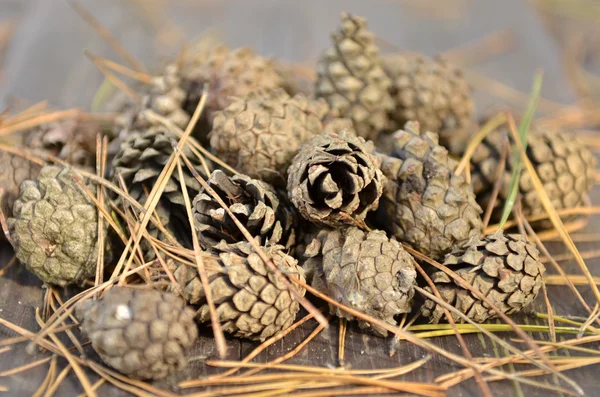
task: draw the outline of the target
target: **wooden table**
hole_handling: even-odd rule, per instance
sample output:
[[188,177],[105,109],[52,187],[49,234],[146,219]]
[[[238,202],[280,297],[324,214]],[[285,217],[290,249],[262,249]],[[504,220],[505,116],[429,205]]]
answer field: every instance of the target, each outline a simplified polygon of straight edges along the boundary
[[[180,32],[171,30],[171,37],[192,38],[211,27],[231,46],[250,45],[262,54],[298,61],[313,59],[328,45],[329,33],[337,24],[340,11],[347,10],[367,17],[371,28],[384,41],[400,49],[414,50],[432,55],[474,42],[491,33],[509,30],[514,36],[514,47],[507,52],[469,65],[469,69],[524,92],[528,92],[535,69],[545,69],[543,96],[552,101],[570,103],[576,98],[562,68],[561,50],[535,9],[525,1],[439,0],[434,15],[426,15],[426,6],[437,0],[305,1],[248,0],[214,1],[173,0],[166,13],[157,14],[178,24]],[[101,74],[83,54],[83,50],[118,60],[108,45],[62,1],[37,1],[1,0],[0,5],[0,21],[18,16],[20,24],[6,56],[4,79],[0,84],[0,104],[14,97],[34,102],[47,99],[56,107],[87,107],[102,79]],[[134,1],[89,1],[82,2],[118,39],[132,54],[147,65],[156,65],[159,58],[177,53],[179,45],[164,45],[166,34],[163,30],[163,40],[155,39],[162,22],[154,20],[152,12],[142,12]],[[0,316],[24,328],[35,330],[34,309],[41,305],[43,293],[40,282],[17,265],[0,280]],[[363,334],[351,326],[346,339],[346,361],[353,368],[377,368],[403,365],[426,356],[428,352],[404,342],[400,346],[400,354],[388,357],[389,340]],[[337,322],[323,332],[289,363],[328,366],[337,366]],[[42,382],[47,370],[46,366],[1,379],[0,384],[8,387],[11,396],[29,396]],[[586,315],[566,287],[549,287],[550,297],[555,313],[559,315]],[[256,360],[266,361],[281,355],[305,338],[316,326],[315,322],[310,322],[264,352]],[[405,377],[405,380],[428,381],[459,367],[435,355],[425,366]],[[596,376],[597,368],[589,367],[567,372],[589,395],[600,395],[600,381]],[[545,396],[552,393],[506,381],[490,383],[495,395]],[[0,356],[0,371],[35,361],[45,355],[27,355],[22,344]],[[497,356],[506,353],[489,339],[469,334],[466,339],[474,356]],[[215,372],[197,360],[185,371],[157,385],[172,389],[179,381]],[[229,338],[228,343],[228,359],[239,360],[257,345]],[[217,357],[211,336],[204,336],[191,352],[193,356]],[[506,101],[478,90],[476,100],[479,113]],[[82,390],[75,376],[68,376],[57,395],[66,396],[78,395]],[[468,381],[451,390],[450,395],[461,396],[479,395],[479,390],[474,381]],[[433,339],[437,345],[456,354],[462,354],[455,336]],[[4,266],[13,254],[5,243],[0,249],[0,266]],[[514,318],[518,323],[543,324],[530,314]],[[600,274],[600,261],[592,259],[586,262],[595,275]],[[100,395],[120,395],[124,393],[104,385]],[[562,262],[567,273],[577,273],[575,262]],[[531,311],[545,312],[544,300],[538,299]],[[594,217],[584,232],[600,232]],[[581,287],[582,294],[589,303],[594,301],[588,288]],[[0,327],[1,338],[15,335],[4,327]],[[580,250],[594,249],[597,243],[580,244]],[[567,252],[563,246],[553,245],[553,253]],[[600,202],[600,190],[594,189],[595,203]],[[558,384],[557,378],[545,377],[544,382]],[[533,333],[535,339],[547,339],[546,335]],[[544,110],[552,110],[552,104],[545,104]],[[506,333],[503,338],[515,337],[512,333]]]

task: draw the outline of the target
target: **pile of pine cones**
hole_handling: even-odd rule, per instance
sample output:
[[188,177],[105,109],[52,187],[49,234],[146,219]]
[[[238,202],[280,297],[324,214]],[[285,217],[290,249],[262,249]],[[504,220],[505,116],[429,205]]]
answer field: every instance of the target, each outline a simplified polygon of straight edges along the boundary
[[[399,314],[417,310],[431,322],[444,320],[443,309],[432,300],[416,303],[415,285],[431,288],[416,275],[415,260],[402,246],[407,246],[452,269],[504,313],[516,313],[534,300],[540,288],[544,269],[535,246],[520,234],[483,234],[482,213],[496,180],[504,142],[512,139],[505,129],[492,132],[472,156],[472,184],[454,171],[476,126],[470,89],[460,70],[444,61],[413,54],[381,56],[364,18],[344,13],[339,27],[332,35],[333,46],[321,55],[313,94],[300,93],[282,66],[245,48],[233,50],[220,46],[199,53],[193,51],[169,65],[142,91],[142,103],[122,105],[118,128],[106,132],[94,124],[68,121],[39,126],[22,134],[20,145],[55,156],[72,166],[38,165],[14,154],[0,152],[3,214],[8,218],[8,232],[19,261],[46,283],[58,286],[85,285],[95,275],[100,246],[105,247],[105,263],[121,254],[118,242],[99,243],[98,235],[111,235],[99,225],[96,196],[98,186],[75,169],[87,170],[95,165],[95,136],[100,133],[110,137],[109,180],[143,206],[180,140],[173,127],[187,128],[207,82],[210,86],[208,102],[192,135],[228,167],[202,160],[195,145],[186,145],[181,154],[187,165],[168,180],[140,248],[144,260],[164,263],[170,274],[149,284],[157,289],[114,287],[97,300],[83,302],[78,309],[83,328],[105,363],[136,378],[159,378],[185,365],[185,351],[198,335],[194,320],[205,324],[211,318],[203,283],[196,267],[159,253],[158,245],[193,247],[193,234],[204,252],[208,283],[222,329],[237,337],[264,340],[292,325],[300,309],[297,298],[306,292],[297,284],[293,293],[253,247],[255,243],[288,278],[306,282],[338,302],[395,326]],[[596,165],[592,153],[567,132],[533,129],[529,133],[528,154],[557,210],[587,205]],[[425,268],[444,300],[469,318],[481,323],[497,315],[490,305],[442,271]],[[144,215],[122,195],[110,194],[106,203],[125,235],[131,230],[125,220]],[[519,186],[524,216],[537,215],[544,212],[528,173],[522,172]],[[500,210],[506,197],[513,163],[508,155],[497,205]],[[182,185],[191,199],[195,234],[191,229]],[[358,325],[382,336],[387,330],[361,320]],[[349,313],[331,304],[331,314],[353,320]],[[547,222],[537,222],[535,228],[549,227]]]

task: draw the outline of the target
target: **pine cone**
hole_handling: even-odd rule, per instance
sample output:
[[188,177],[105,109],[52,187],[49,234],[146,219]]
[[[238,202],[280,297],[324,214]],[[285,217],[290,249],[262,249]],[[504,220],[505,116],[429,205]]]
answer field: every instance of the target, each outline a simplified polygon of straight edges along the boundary
[[[528,134],[527,154],[543,184],[556,210],[567,209],[586,205],[590,202],[588,195],[594,183],[597,160],[590,150],[571,133],[537,129],[533,127]],[[511,145],[513,141],[505,127],[489,134],[477,148],[471,159],[474,169],[472,173],[472,186],[479,202],[483,208],[487,208],[496,178],[504,143],[508,138]],[[528,172],[523,168],[519,183],[519,192],[522,198],[522,211],[525,216],[539,215],[545,212]],[[509,145],[505,169],[502,175],[502,183],[497,202],[497,210],[493,213],[493,220],[499,220],[503,203],[508,196],[513,163]],[[533,225],[539,228],[551,227],[550,221],[541,221]]]
[[[27,180],[22,183],[20,194],[14,205],[14,218],[9,218],[8,225],[12,242],[17,258],[33,273],[46,283],[61,286],[72,284],[81,284],[95,274],[99,244],[97,232],[97,209],[94,203],[77,183],[75,178],[85,181],[75,170],[54,166],[46,166],[41,169],[37,181]],[[87,185],[90,191],[95,194],[95,185]]]
[[82,329],[90,339],[94,349],[105,363],[126,375],[138,379],[162,379],[170,373],[183,370],[187,365],[186,352],[197,338],[198,332],[193,310],[185,306],[184,301],[177,295],[150,289],[119,287],[114,286],[97,301],[87,300],[77,305],[77,314],[82,322]]
[[303,143],[322,130],[322,121],[327,111],[327,105],[322,101],[314,101],[299,94],[291,98],[282,90],[270,91],[260,90],[252,93],[244,99],[238,99],[222,112],[218,112],[214,120],[213,129],[210,135],[210,145],[214,153],[240,172],[254,178],[260,179],[278,186],[285,185],[287,168]]
[[[237,175],[230,177],[220,170],[215,170],[208,181],[209,185],[229,207],[231,211],[253,236],[257,238],[262,246],[281,244],[289,251],[295,246],[297,220],[294,212],[287,202],[280,198],[272,186],[244,175]],[[194,219],[199,240],[202,246],[207,249],[222,241],[230,244],[246,240],[238,227],[219,204],[210,194],[202,189],[193,201]]]
[[[293,322],[299,310],[299,304],[276,274],[272,272],[247,242],[227,244],[223,241],[212,248],[212,254],[217,258],[213,261],[204,260],[210,282],[212,297],[217,307],[217,315],[224,331],[238,337],[264,341],[267,338],[289,327]],[[200,306],[198,319],[201,323],[210,321],[209,310],[200,278],[195,268],[180,266],[174,272],[175,279],[183,286],[185,299],[191,304]],[[282,273],[297,277],[301,282],[306,281],[296,260],[284,252],[284,247],[277,245],[262,248]],[[304,296],[305,289],[294,287]]]
[[449,149],[452,154],[460,153],[468,142],[474,111],[471,89],[465,80],[461,70],[441,58],[431,59],[418,54],[398,54],[382,57],[383,68],[392,81],[391,92],[395,102],[395,107],[390,116],[396,123],[399,128],[409,121],[418,121],[424,130],[438,133],[441,145]]
[[471,237],[478,236],[482,229],[481,210],[470,187],[462,176],[454,175],[455,162],[449,158],[447,150],[438,144],[438,135],[430,132],[420,132],[418,122],[406,123],[405,129],[395,133],[395,147],[392,154],[394,157],[382,156],[383,160],[382,171],[388,179],[382,198],[379,212],[375,221],[400,241],[409,245],[420,252],[435,259],[440,259],[454,247],[468,241]]
[[[158,177],[167,163],[178,141],[174,134],[163,127],[157,126],[146,129],[144,132],[135,131],[122,142],[120,150],[113,160],[113,181],[119,187],[118,174],[122,176],[130,196],[143,205],[146,199],[146,192],[150,192],[157,181]],[[189,224],[178,172],[174,171],[167,184],[156,208],[156,212],[163,226],[176,237],[184,240],[190,236]],[[182,166],[184,177],[184,182],[190,197],[195,197],[200,190],[200,184],[191,173],[186,165]],[[182,151],[194,165],[197,172],[205,177],[204,170],[196,156],[191,151],[188,145]],[[143,249],[146,260],[152,260],[156,255],[146,245]],[[164,237],[158,230],[150,225],[147,229],[151,235],[160,239]],[[122,208],[125,204],[120,200]]]
[[368,212],[377,208],[386,179],[378,168],[371,143],[346,131],[342,131],[339,135],[331,133],[316,136],[305,144],[294,159],[289,169],[288,192],[291,200],[304,218],[312,222],[328,226],[362,224]]
[[[459,249],[447,255],[444,263],[473,287],[479,290],[505,314],[517,313],[534,301],[542,284],[542,279],[545,269],[539,258],[537,248],[520,234],[505,235],[500,229],[498,232],[485,236],[481,239],[475,238]],[[442,271],[437,271],[430,275],[444,301],[445,301],[476,322],[483,322],[497,316],[496,312],[471,292],[461,287]],[[444,316],[443,308],[431,300],[427,300],[423,306],[422,313],[432,323],[438,323]],[[465,321],[453,313],[454,320],[458,322]],[[431,288],[425,288],[431,292]]]
[[[19,195],[21,183],[25,180],[30,179],[36,179],[41,168],[40,166],[20,156],[16,155],[0,150],[0,189],[2,189],[0,200],[0,204],[3,214],[7,219],[13,216],[13,206],[15,201]],[[0,239],[1,241],[4,235],[2,232]]]
[[[345,305],[393,325],[397,324],[394,315],[410,312],[416,281],[416,274],[414,260],[395,239],[389,239],[383,231],[365,232],[355,227],[345,229],[331,230],[322,230],[317,237],[306,249],[305,256],[310,258],[302,266],[314,271],[312,286],[339,302]],[[372,328],[377,335],[386,336],[387,330],[359,320],[360,328]],[[353,320],[353,316],[330,304],[330,311],[340,317]]]
[[234,98],[243,98],[252,91],[259,89],[276,89],[284,87],[284,83],[273,62],[254,53],[252,49],[246,47],[230,50],[225,46],[221,45],[214,48],[207,55],[207,59],[203,62],[199,62],[185,71],[188,91],[189,93],[187,111],[191,113],[200,99],[204,83],[208,81],[210,91],[205,109],[209,120],[213,118],[216,111],[224,110],[234,102]]
[[337,117],[346,117],[352,120],[359,135],[367,139],[375,140],[380,131],[386,128],[388,124],[388,117],[387,113],[393,109],[393,100],[388,92],[391,82],[383,70],[378,49],[374,42],[374,35],[366,27],[366,19],[346,13],[342,13],[340,30],[332,34],[333,46],[324,53],[318,64],[318,75],[316,85],[316,96],[325,98],[331,107],[332,114]]

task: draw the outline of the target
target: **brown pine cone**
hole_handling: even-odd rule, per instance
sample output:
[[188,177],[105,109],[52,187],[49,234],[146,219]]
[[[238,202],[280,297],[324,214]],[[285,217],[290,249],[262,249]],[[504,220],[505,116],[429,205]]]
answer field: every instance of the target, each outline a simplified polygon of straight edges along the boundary
[[[592,152],[571,133],[550,130],[533,127],[528,134],[527,154],[556,210],[567,209],[588,205],[589,201],[589,193],[594,184],[597,161]],[[471,159],[474,169],[472,173],[472,186],[479,202],[483,208],[487,208],[496,179],[501,156],[505,141],[513,142],[511,135],[505,127],[490,133],[476,149]],[[528,216],[539,215],[545,213],[538,194],[527,171],[523,168],[519,182],[519,191],[521,198],[523,215]],[[504,200],[508,197],[513,161],[509,145],[509,150],[504,171],[501,176],[502,182],[496,209],[492,214],[492,220],[500,220]],[[547,228],[553,226],[549,220],[533,223],[536,228]]]
[[[287,200],[280,198],[272,186],[266,183],[240,174],[229,178],[222,170],[215,170],[208,181],[209,185],[229,207],[231,211],[253,236],[257,238],[262,246],[281,244],[289,251],[294,248],[296,237],[296,230],[297,222],[296,215]],[[193,201],[194,220],[199,240],[202,246],[207,249],[222,241],[234,243],[246,240],[238,227],[219,204],[209,193],[202,189]]]
[[288,192],[292,202],[304,218],[312,222],[328,226],[336,226],[362,224],[368,212],[377,208],[386,181],[376,162],[373,152],[372,143],[343,130],[340,134],[326,133],[316,136],[304,145],[294,159],[289,169]]
[[315,135],[322,131],[322,120],[329,109],[323,100],[312,100],[300,94],[290,98],[283,90],[258,90],[241,99],[237,99],[227,108],[216,115],[210,137],[210,145],[214,153],[238,171],[251,177],[263,180],[277,186],[284,186],[289,165],[302,144]]
[[[267,338],[289,327],[294,321],[299,309],[299,304],[277,275],[272,272],[247,242],[227,244],[223,241],[211,249],[214,260],[205,259],[207,274],[210,281],[211,293],[217,309],[218,318],[224,331],[238,337],[263,341]],[[200,306],[198,313],[198,322],[209,322],[211,318],[200,278],[195,268],[180,265],[174,272],[174,276],[183,289],[185,299],[191,304]],[[283,274],[292,275],[305,282],[303,273],[296,260],[285,253],[282,246],[275,245],[262,248],[267,256],[271,259]],[[294,286],[304,296],[305,289]]]
[[[464,279],[468,284],[477,289],[505,314],[517,313],[534,301],[542,285],[542,280],[545,269],[539,259],[537,247],[519,234],[505,235],[501,229],[495,233],[480,238],[474,238],[459,249],[447,255],[444,264]],[[496,312],[471,292],[463,288],[442,271],[437,271],[430,275],[444,301],[445,301],[476,322],[482,322],[497,317]],[[431,300],[427,300],[422,308],[422,313],[432,323],[436,323],[445,318],[443,309]],[[453,313],[454,320],[458,322],[465,321]],[[431,288],[425,288],[431,292]]]
[[456,155],[462,151],[468,142],[473,122],[474,106],[470,87],[464,78],[462,71],[442,58],[431,59],[419,54],[395,54],[382,57],[383,67],[392,82],[390,91],[395,101],[395,109],[389,114],[399,128],[409,121],[418,121],[423,129],[439,134],[440,144],[448,149],[452,154]]
[[[410,312],[416,281],[416,274],[414,260],[395,239],[389,239],[383,231],[365,232],[355,227],[344,229],[322,230],[306,249],[304,256],[308,258],[302,267],[313,273],[312,286],[341,303],[392,325],[398,324],[394,318],[398,314]],[[372,328],[377,335],[386,336],[387,330],[359,320],[360,328]],[[343,311],[334,305],[330,305],[330,311],[340,317],[353,320],[353,316]]]
[[105,363],[126,375],[138,379],[161,379],[171,373],[183,370],[187,365],[186,353],[197,338],[198,332],[193,310],[185,306],[184,302],[178,295],[145,288],[132,288],[115,286],[103,294],[99,300],[87,300],[77,306],[77,315],[82,323],[82,329],[89,338],[94,349]]
[[[0,204],[3,214],[7,219],[13,216],[13,206],[15,201],[19,195],[21,183],[25,180],[35,180],[37,177],[41,168],[38,164],[31,162],[23,157],[0,150],[0,189],[2,189],[0,200]],[[0,240],[4,239],[4,234],[0,233]]]
[[332,115],[336,117],[345,117],[351,119],[358,134],[367,139],[375,140],[378,134],[387,127],[389,122],[387,113],[393,109],[393,100],[388,92],[391,82],[383,70],[378,49],[374,41],[374,35],[366,27],[366,22],[364,18],[342,12],[340,29],[332,34],[333,46],[322,55],[318,65],[318,74],[315,91],[316,96],[324,98],[331,107]]
[[383,173],[388,179],[381,201],[380,209],[373,220],[382,228],[386,230],[400,241],[409,245],[420,252],[435,259],[442,258],[455,247],[467,242],[471,237],[478,236],[482,230],[481,209],[476,202],[471,187],[462,176],[455,175],[454,171],[456,164],[448,155],[448,151],[438,144],[438,135],[430,132],[421,132],[417,122],[406,123],[405,129],[396,132],[392,157],[382,155],[383,162],[382,169]]

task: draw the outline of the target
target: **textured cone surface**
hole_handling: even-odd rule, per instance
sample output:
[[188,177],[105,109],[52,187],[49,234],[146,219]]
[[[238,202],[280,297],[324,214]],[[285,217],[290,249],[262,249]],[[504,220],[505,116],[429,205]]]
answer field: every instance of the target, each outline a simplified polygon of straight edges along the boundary
[[[55,166],[46,166],[41,169],[37,181],[27,180],[22,183],[19,197],[14,204],[13,218],[8,220],[10,234],[17,258],[33,273],[48,284],[63,286],[71,284],[81,284],[95,274],[98,254],[97,209],[94,203],[77,183],[75,178],[83,181],[83,177],[73,170]],[[94,194],[95,186],[88,184],[87,188]]]
[[363,18],[343,12],[340,29],[332,34],[333,46],[322,55],[318,65],[318,74],[315,91],[317,97],[325,98],[331,107],[332,115],[339,117],[347,117],[353,121],[356,131],[359,135],[368,139],[374,140],[381,130],[385,129],[389,123],[387,113],[393,109],[393,100],[388,92],[391,82],[383,70],[378,49],[374,42],[374,35],[366,27],[366,22]]
[[283,90],[258,90],[242,99],[238,99],[222,112],[218,112],[214,120],[213,129],[210,135],[210,145],[214,153],[237,170],[253,178],[260,179],[278,186],[285,186],[286,172],[294,156],[304,142],[322,131],[322,120],[329,109],[323,100],[312,100],[300,94],[290,98]]
[[283,88],[285,84],[272,61],[256,54],[249,48],[245,47],[233,50],[229,50],[226,46],[221,45],[214,48],[207,54],[206,61],[197,63],[196,67],[188,67],[185,72],[189,93],[187,110],[192,113],[201,96],[204,83],[209,83],[210,90],[206,107],[206,113],[211,119],[215,112],[226,108],[237,98],[242,98],[256,89],[272,89]]
[[[121,148],[113,160],[113,182],[120,187],[118,175],[122,176],[130,196],[143,205],[147,197],[145,192],[150,192],[156,183],[159,176],[171,156],[178,141],[177,136],[163,127],[156,126],[145,130],[132,132],[121,144]],[[160,200],[156,208],[156,212],[162,224],[166,229],[175,233],[177,237],[189,236],[189,224],[183,196],[179,179],[179,173],[175,169],[166,185]],[[195,197],[201,189],[200,184],[191,173],[186,165],[182,165],[184,184],[187,188],[190,197]],[[204,170],[196,156],[191,151],[187,145],[182,151],[194,166],[197,172],[205,177]],[[150,225],[147,230],[155,237],[161,238],[162,234]],[[155,255],[153,251],[145,249],[146,259],[153,259]]]
[[327,133],[316,136],[304,145],[295,158],[289,170],[288,185],[288,193],[293,203],[305,219],[315,223],[330,226],[361,224],[369,211],[376,209],[382,194],[385,178],[377,165],[376,159],[372,154],[373,148],[371,143],[347,131],[343,131],[339,134]]
[[[397,325],[394,315],[410,312],[416,281],[416,273],[413,259],[395,239],[389,239],[383,231],[364,232],[354,226],[347,229],[329,230],[322,230],[317,237],[306,249],[305,256],[311,258],[306,260],[303,266],[313,273],[312,286],[339,302],[392,325]],[[388,334],[386,330],[360,320],[360,328],[372,328],[375,333],[384,336]],[[330,304],[330,311],[338,316],[353,320],[353,316]]]
[[441,145],[449,149],[452,154],[458,154],[468,141],[474,110],[474,106],[470,88],[463,76],[463,72],[443,59],[432,59],[416,54],[397,54],[383,57],[382,61],[384,69],[392,81],[390,90],[395,102],[395,108],[391,113],[391,117],[399,128],[409,121],[418,121],[422,129],[438,133]]
[[[284,200],[279,197],[273,187],[266,183],[241,174],[229,178],[222,170],[215,170],[208,181],[209,185],[227,205],[229,209],[251,234],[254,237],[259,239],[259,243],[264,246],[277,244],[282,245],[288,250],[292,249],[295,244],[297,219],[292,207]],[[207,192],[203,188],[193,201],[193,208],[195,225],[201,245],[207,249],[222,241],[229,243],[235,243],[247,240],[233,220],[215,199]]]
[[[542,283],[542,279],[545,269],[539,258],[537,248],[520,234],[506,235],[501,230],[493,234],[480,238],[475,238],[461,248],[446,256],[444,263],[474,288],[478,290],[506,315],[519,312],[536,298]],[[444,301],[445,301],[476,322],[482,322],[497,316],[496,312],[471,292],[463,288],[442,271],[437,271],[430,275]],[[431,300],[427,300],[423,306],[422,313],[432,323],[436,323],[445,318],[443,308]],[[465,321],[453,313],[454,320],[458,322]]]
[[[289,327],[293,322],[299,310],[299,304],[277,275],[272,272],[247,242],[228,244],[221,242],[210,251],[218,258],[215,262],[208,262],[207,273],[210,283],[212,298],[215,302],[218,319],[224,331],[238,337],[262,341]],[[198,321],[203,322],[210,322],[210,315],[201,281],[196,269],[185,266],[179,266],[174,273],[176,280],[182,285],[186,300],[193,305],[200,305]],[[263,247],[263,250],[283,274],[294,276],[304,283],[305,280],[302,270],[295,259],[285,253],[283,246],[276,246]],[[306,290],[295,287],[303,296]]]
[[[0,187],[2,191],[0,199],[0,205],[3,213],[6,218],[10,218],[13,214],[13,206],[16,199],[18,198],[21,184],[24,180],[33,180],[37,178],[41,167],[38,165],[20,156],[14,155],[6,151],[0,150]],[[0,240],[3,240],[3,232]]]
[[161,379],[171,373],[182,370],[187,366],[186,352],[197,338],[198,332],[193,310],[185,305],[184,300],[174,294],[148,289],[120,287],[113,287],[97,301],[84,301],[77,308],[77,314],[82,320],[82,328],[89,338],[94,349],[105,363],[126,375],[139,379]]
[[393,157],[383,156],[382,171],[388,179],[381,201],[380,210],[375,220],[400,241],[409,245],[420,252],[435,259],[441,259],[456,246],[462,245],[474,236],[478,236],[482,230],[481,211],[471,188],[462,177],[454,174],[455,162],[449,158],[447,150],[438,144],[437,134],[429,132],[420,133],[418,123],[407,123],[404,130],[396,132],[393,153]]
[[[573,134],[533,128],[528,133],[527,154],[539,177],[553,205],[556,210],[567,209],[588,205],[589,200],[588,195],[595,181],[596,159],[590,150],[579,141]],[[512,139],[506,128],[491,132],[476,149],[471,159],[474,169],[472,173],[472,183],[474,191],[481,206],[485,209],[489,202],[491,192],[496,181],[502,151],[507,138],[512,146]],[[528,172],[523,168],[519,182],[519,192],[521,196],[523,216],[527,216],[544,214],[545,211]],[[492,214],[494,220],[500,219],[501,208],[508,195],[513,164],[513,159],[509,151],[507,158],[505,169],[501,176],[502,182],[496,209]],[[551,227],[551,223],[542,221],[533,225],[540,228]]]

